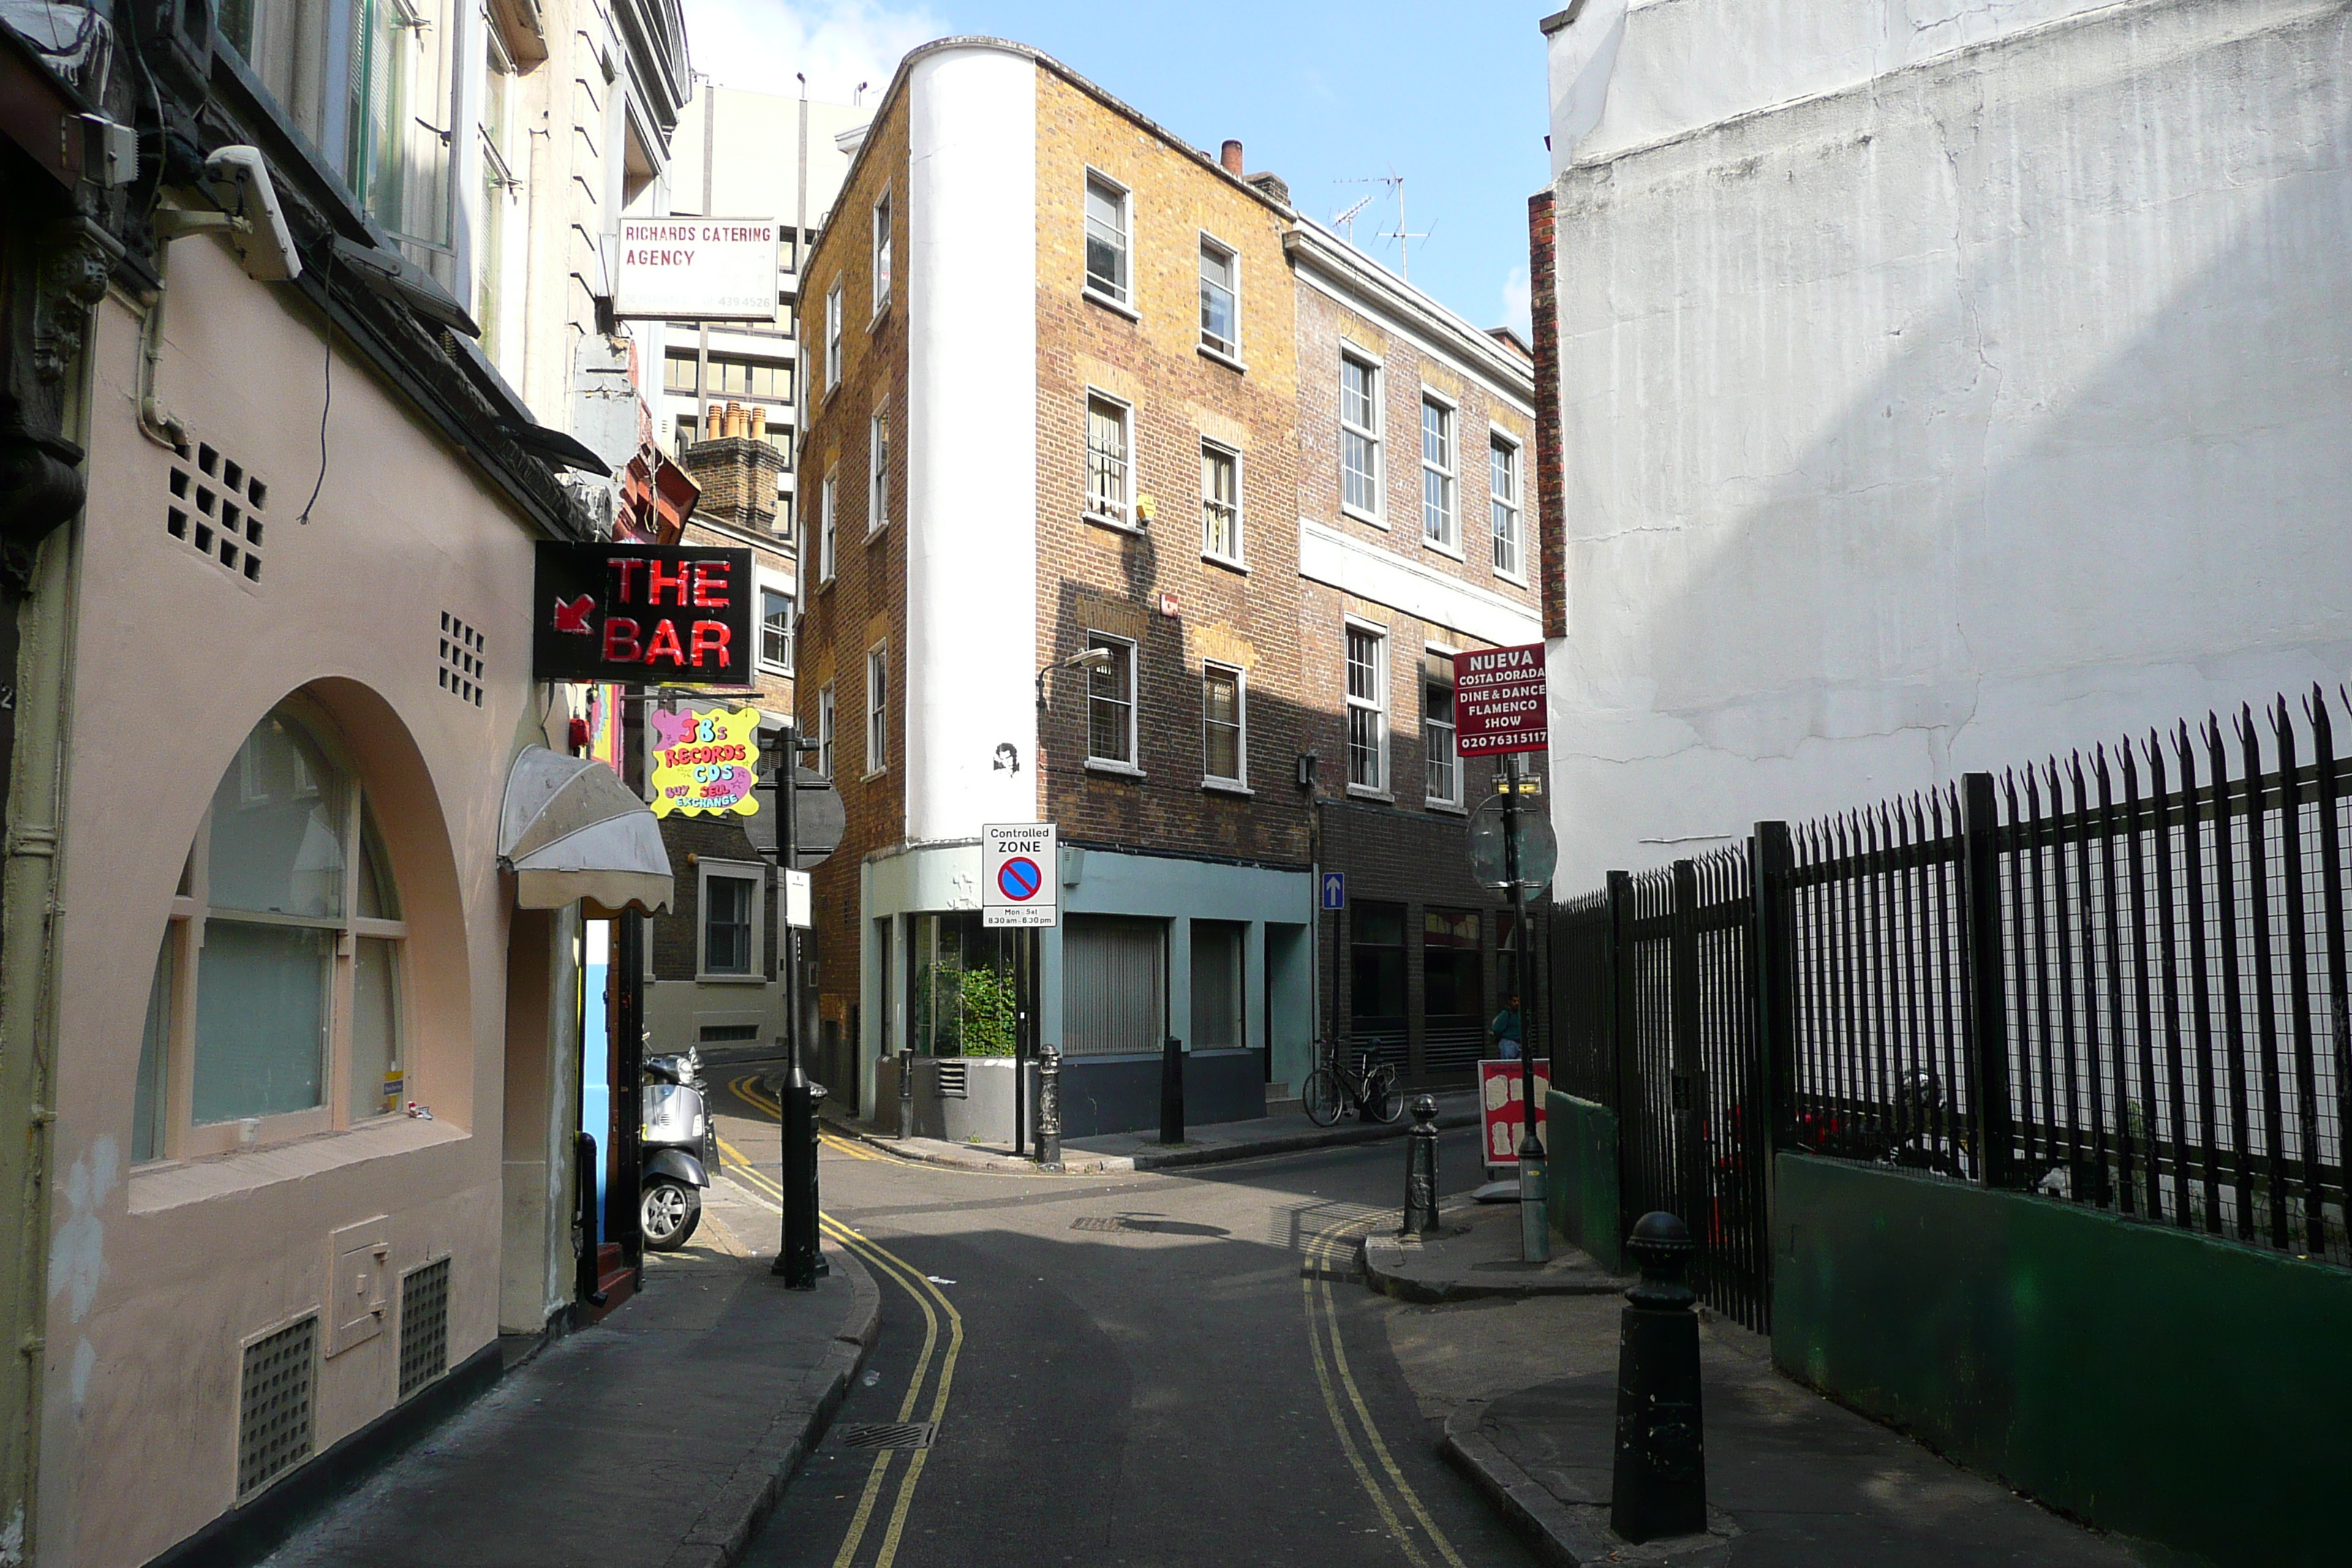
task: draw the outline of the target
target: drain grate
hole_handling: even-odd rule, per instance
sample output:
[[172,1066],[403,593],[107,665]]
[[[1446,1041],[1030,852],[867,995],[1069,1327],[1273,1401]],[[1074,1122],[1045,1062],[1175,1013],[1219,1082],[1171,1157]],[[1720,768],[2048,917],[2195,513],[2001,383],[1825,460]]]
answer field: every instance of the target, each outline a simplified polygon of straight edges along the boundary
[[1099,1232],[1118,1232],[1139,1228],[1129,1222],[1125,1216],[1086,1215],[1077,1217],[1073,1221],[1071,1228],[1076,1231]]
[[923,1422],[850,1425],[840,1429],[840,1440],[845,1447],[865,1449],[927,1449],[931,1446],[937,1424]]

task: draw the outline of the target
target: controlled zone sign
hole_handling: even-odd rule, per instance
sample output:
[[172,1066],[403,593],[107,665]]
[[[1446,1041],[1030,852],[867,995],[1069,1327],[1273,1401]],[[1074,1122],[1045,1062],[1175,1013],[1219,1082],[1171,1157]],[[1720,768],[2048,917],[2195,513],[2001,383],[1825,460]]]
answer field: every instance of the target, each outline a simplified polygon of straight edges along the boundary
[[992,824],[982,827],[982,927],[1051,927],[1058,924],[1058,834],[1054,824]]
[[621,219],[614,314],[625,318],[773,322],[778,311],[779,223],[773,219],[669,216]]
[[1545,751],[1548,747],[1548,698],[1544,646],[1538,643],[1454,654],[1456,754],[1469,756]]

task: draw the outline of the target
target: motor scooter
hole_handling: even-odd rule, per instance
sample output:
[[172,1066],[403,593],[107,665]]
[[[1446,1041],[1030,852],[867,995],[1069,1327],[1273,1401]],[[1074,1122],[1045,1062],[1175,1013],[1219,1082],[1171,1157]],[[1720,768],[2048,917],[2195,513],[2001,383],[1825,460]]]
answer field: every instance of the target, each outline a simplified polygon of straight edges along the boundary
[[683,1248],[694,1233],[701,1218],[702,1191],[709,1185],[709,1169],[715,1161],[715,1135],[704,1096],[698,1052],[690,1047],[687,1052],[645,1056],[641,1093],[641,1228],[645,1247],[660,1252]]

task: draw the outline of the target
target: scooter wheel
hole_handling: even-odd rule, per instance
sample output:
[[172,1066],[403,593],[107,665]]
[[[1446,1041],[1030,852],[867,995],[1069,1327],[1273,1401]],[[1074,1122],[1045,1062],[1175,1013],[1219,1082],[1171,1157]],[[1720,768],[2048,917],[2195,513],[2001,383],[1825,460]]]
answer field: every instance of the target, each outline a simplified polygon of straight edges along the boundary
[[656,1176],[644,1184],[641,1194],[641,1225],[645,1246],[650,1250],[671,1251],[684,1247],[698,1226],[702,1205],[700,1194],[698,1188],[667,1176]]

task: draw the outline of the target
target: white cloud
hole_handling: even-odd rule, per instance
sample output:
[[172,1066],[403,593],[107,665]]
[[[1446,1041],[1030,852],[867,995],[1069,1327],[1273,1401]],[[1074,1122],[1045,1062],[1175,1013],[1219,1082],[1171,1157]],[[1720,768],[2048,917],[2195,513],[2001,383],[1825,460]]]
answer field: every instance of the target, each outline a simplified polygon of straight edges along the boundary
[[914,47],[948,34],[949,26],[923,4],[901,6],[864,0],[684,0],[689,57],[694,68],[726,87],[795,97],[794,73],[805,73],[812,99],[848,103],[859,82],[868,83],[868,104],[886,88],[900,58]]
[[1505,323],[1519,332],[1523,337],[1532,342],[1531,286],[1528,269],[1522,266],[1514,266],[1507,273],[1501,290]]

